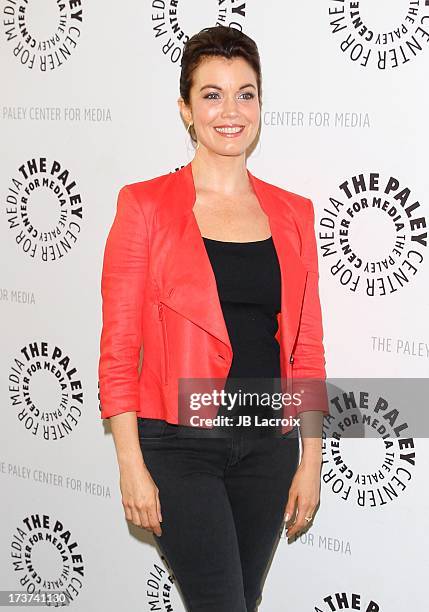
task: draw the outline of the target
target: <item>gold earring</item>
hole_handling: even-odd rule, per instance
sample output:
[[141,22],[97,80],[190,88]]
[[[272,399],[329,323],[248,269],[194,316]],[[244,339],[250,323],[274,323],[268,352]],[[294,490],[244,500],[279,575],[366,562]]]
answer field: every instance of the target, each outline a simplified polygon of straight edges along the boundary
[[[189,133],[189,130],[190,128],[193,124],[193,122],[191,122],[188,124],[187,133]],[[200,144],[198,141],[198,140],[197,138],[197,142],[196,151],[199,148]]]

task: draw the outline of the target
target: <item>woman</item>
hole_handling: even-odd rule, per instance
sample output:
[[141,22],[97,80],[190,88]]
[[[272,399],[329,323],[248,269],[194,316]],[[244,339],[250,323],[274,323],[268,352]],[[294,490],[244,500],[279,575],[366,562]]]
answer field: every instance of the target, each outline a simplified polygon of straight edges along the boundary
[[[126,519],[155,533],[159,545],[171,565],[190,612],[253,612],[262,593],[261,581],[285,519],[294,520],[287,533],[290,537],[309,524],[319,500],[321,456],[321,438],[302,436],[306,421],[320,428],[326,405],[299,410],[301,421],[302,452],[300,464],[296,423],[272,429],[250,428],[237,424],[244,412],[227,403],[217,413],[210,408],[199,412],[199,425],[190,422],[196,411],[190,408],[178,381],[207,381],[215,389],[237,389],[232,382],[266,380],[271,391],[294,377],[326,378],[312,201],[255,178],[246,168],[246,155],[259,133],[261,113],[261,71],[257,47],[251,39],[234,28],[219,26],[202,30],[185,44],[181,68],[179,110],[197,147],[193,160],[179,171],[123,187],[119,194],[117,212],[106,244],[102,276],[103,320],[99,368],[101,417],[110,419],[120,470],[120,484]],[[215,425],[207,417],[234,415],[230,423]],[[248,413],[261,415],[264,409],[259,405]],[[144,358],[139,376],[140,349]]]

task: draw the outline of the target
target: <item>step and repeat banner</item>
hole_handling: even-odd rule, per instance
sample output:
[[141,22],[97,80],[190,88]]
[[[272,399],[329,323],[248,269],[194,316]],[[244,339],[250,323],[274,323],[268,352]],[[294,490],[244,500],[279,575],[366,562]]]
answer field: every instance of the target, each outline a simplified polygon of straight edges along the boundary
[[[425,426],[419,427],[419,417],[429,406],[411,400],[406,416],[394,396],[388,398],[389,410],[382,410],[369,381],[380,376],[405,382],[428,377],[429,354],[427,225],[429,214],[428,129],[429,87],[429,2],[424,0],[312,0],[308,2],[205,0],[103,2],[99,0],[0,0],[1,137],[0,194],[2,205],[0,228],[1,396],[2,415],[0,463],[3,514],[0,526],[0,590],[11,606],[22,609],[17,592],[64,591],[75,610],[185,611],[169,562],[159,554],[151,534],[126,522],[121,503],[118,466],[109,423],[100,419],[97,374],[101,325],[100,279],[104,244],[115,213],[118,190],[124,185],[177,170],[193,158],[194,150],[177,108],[181,54],[187,38],[205,27],[223,23],[244,31],[258,43],[263,69],[262,134],[247,166],[259,178],[312,199],[314,206],[328,377],[353,378],[354,390],[344,387],[332,401],[332,414],[325,427],[320,507],[310,528],[292,543],[282,534],[266,577],[260,610],[264,612],[361,610],[368,612],[422,612],[427,609],[426,579],[428,574],[428,446]],[[374,433],[371,438],[335,440],[328,434],[345,427],[357,409],[363,407]]]

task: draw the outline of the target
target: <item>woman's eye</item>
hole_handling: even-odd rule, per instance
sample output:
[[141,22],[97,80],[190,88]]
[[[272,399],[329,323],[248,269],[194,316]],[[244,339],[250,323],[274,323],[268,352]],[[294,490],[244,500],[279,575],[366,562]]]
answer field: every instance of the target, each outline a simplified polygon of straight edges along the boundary
[[[239,95],[245,96],[249,96],[248,97],[244,98],[249,100],[254,98],[256,96],[251,92],[245,92]],[[216,92],[211,92],[205,96],[203,97],[206,99],[215,99],[215,98],[211,96],[216,96],[220,95]]]

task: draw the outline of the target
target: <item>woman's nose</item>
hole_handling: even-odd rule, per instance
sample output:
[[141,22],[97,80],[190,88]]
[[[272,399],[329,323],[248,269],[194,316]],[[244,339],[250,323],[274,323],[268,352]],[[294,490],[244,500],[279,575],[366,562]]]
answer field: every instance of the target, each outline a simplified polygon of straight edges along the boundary
[[236,114],[237,112],[237,102],[234,96],[228,97],[230,96],[227,96],[224,101],[222,112],[224,114],[230,115],[231,114]]

